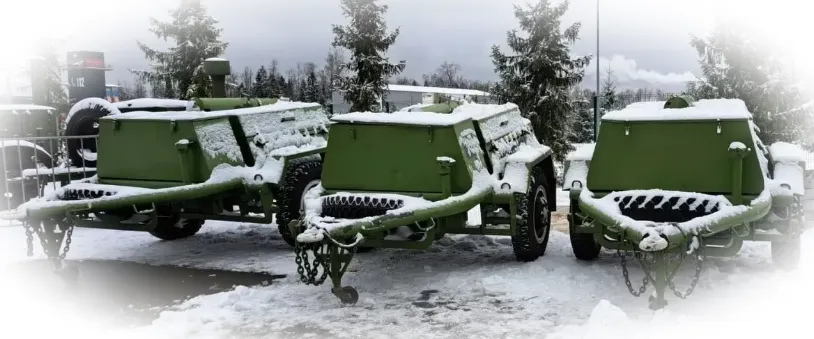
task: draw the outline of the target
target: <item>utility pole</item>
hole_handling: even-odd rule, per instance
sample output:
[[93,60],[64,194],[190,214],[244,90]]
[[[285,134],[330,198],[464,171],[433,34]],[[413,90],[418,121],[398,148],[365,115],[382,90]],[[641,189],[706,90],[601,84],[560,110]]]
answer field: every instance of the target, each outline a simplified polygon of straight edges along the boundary
[[594,142],[596,142],[598,137],[599,121],[599,108],[600,86],[600,77],[599,54],[599,0],[596,0],[596,39],[597,43],[596,48],[596,93],[594,97]]

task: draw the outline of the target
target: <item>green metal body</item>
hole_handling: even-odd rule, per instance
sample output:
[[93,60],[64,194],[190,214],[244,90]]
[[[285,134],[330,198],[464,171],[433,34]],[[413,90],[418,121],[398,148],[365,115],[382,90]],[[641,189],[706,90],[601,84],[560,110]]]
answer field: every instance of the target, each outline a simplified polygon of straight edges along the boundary
[[[87,214],[120,210],[152,210],[150,206],[169,205],[178,206],[185,210],[182,216],[188,218],[269,223],[277,208],[277,189],[291,162],[301,159],[322,158],[328,121],[323,108],[318,104],[282,104],[213,112],[166,112],[162,114],[139,112],[109,116],[100,119],[98,172],[93,181],[63,186],[57,200],[31,201],[15,211],[3,215],[3,219],[42,220],[70,214],[77,225],[113,229],[133,229],[123,221],[117,225],[109,220],[95,220]],[[71,192],[95,192],[113,192],[111,196],[93,198],[86,197],[75,201],[61,201]]]
[[[477,114],[465,113],[473,106],[461,105],[459,111],[448,105],[437,105],[417,111],[403,111],[391,114],[377,113],[355,113],[333,116],[319,194],[305,204],[321,201],[346,212],[315,212],[307,209],[305,218],[290,225],[301,246],[324,244],[330,247],[356,241],[355,246],[384,248],[426,249],[436,240],[447,234],[472,234],[517,236],[519,223],[525,222],[518,213],[520,202],[531,184],[531,172],[538,170],[546,174],[548,203],[555,205],[555,181],[550,149],[538,143],[527,119],[522,118],[516,106],[484,106],[489,113]],[[336,293],[340,288],[343,269],[352,256],[331,250],[324,256]],[[374,209],[383,206],[385,201],[405,200],[405,210],[392,206],[378,214],[364,215],[371,210],[357,209],[362,200],[383,196],[382,202],[364,205]],[[478,205],[481,209],[481,224],[468,223],[468,212]],[[407,205],[421,198],[420,206],[413,208]],[[324,220],[329,230],[319,227]],[[330,224],[337,219],[340,225]]]
[[[621,114],[603,121],[596,145],[591,157],[575,159],[566,165],[566,179],[577,183],[566,182],[570,192],[569,225],[573,246],[588,248],[582,235],[591,235],[596,246],[615,250],[648,253],[654,257],[650,280],[656,288],[655,298],[651,298],[651,307],[660,308],[666,306],[665,291],[672,280],[663,272],[679,267],[682,262],[670,262],[665,256],[691,250],[693,244],[702,246],[694,252],[709,256],[731,256],[737,254],[746,239],[783,243],[798,237],[800,230],[796,218],[800,200],[789,189],[775,188],[772,156],[757,137],[749,118],[724,114],[720,117],[682,118],[680,113],[699,114],[692,98],[674,97],[664,103],[663,115],[674,114],[672,118],[655,117],[643,118]],[[683,192],[691,192],[693,200],[682,206],[698,212],[707,207],[686,207],[698,201],[712,201],[722,196],[727,203],[726,212],[707,211],[691,219],[673,221],[666,217],[668,210],[678,207]],[[660,195],[664,201],[674,198],[664,207],[651,203],[637,202],[633,200]],[[621,208],[640,209],[637,215],[649,215],[654,219],[630,219]],[[567,172],[569,168],[583,168],[588,167],[587,175]],[[607,196],[631,199],[626,208],[624,201],[603,199]],[[772,211],[786,216],[779,219]],[[719,107],[704,102],[705,107]],[[776,229],[782,232],[766,232]]]

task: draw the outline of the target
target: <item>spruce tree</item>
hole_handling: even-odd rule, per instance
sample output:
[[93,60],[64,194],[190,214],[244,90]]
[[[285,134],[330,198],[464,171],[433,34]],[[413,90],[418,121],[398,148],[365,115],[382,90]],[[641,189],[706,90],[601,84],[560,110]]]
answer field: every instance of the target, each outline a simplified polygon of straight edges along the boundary
[[777,141],[796,142],[812,146],[812,98],[801,91],[794,74],[785,62],[780,46],[771,47],[771,41],[764,39],[750,28],[725,25],[718,25],[711,35],[706,38],[693,37],[691,44],[697,51],[701,68],[705,79],[690,83],[685,92],[699,99],[726,98],[735,98],[743,100],[747,108],[753,115],[755,123],[761,131],[757,134],[766,145]]
[[152,71],[132,71],[144,81],[154,83],[159,81],[163,83],[165,96],[186,99],[198,96],[208,96],[211,92],[211,85],[207,76],[203,73],[202,66],[204,59],[221,56],[229,44],[218,40],[222,29],[214,28],[218,22],[207,14],[205,7],[201,5],[200,0],[181,0],[180,7],[170,12],[172,18],[170,22],[161,22],[151,17],[151,30],[158,38],[174,40],[175,46],[166,51],[155,50],[140,42],[137,43],[145,56],[153,65]]
[[321,97],[319,85],[317,81],[317,76],[315,70],[315,64],[309,63],[306,67],[307,75],[304,94],[304,98],[306,102],[320,102]]
[[267,92],[268,87],[266,82],[267,80],[267,73],[265,67],[261,66],[259,70],[256,73],[255,77],[255,81],[252,87],[252,96],[258,98],[264,98],[268,97]]
[[342,66],[349,74],[340,78],[338,82],[338,89],[344,92],[344,99],[351,104],[350,111],[379,111],[378,103],[387,90],[387,79],[395,76],[402,72],[406,66],[406,61],[401,61],[397,64],[390,64],[389,59],[384,56],[399,35],[399,28],[388,34],[387,29],[383,16],[387,10],[388,6],[379,4],[377,0],[341,0],[341,5],[344,15],[350,19],[350,23],[346,26],[333,25],[334,38],[333,47],[344,47],[351,52],[350,60]]
[[540,0],[535,4],[524,7],[515,6],[515,15],[527,37],[520,36],[516,30],[507,32],[507,43],[513,53],[509,54],[502,53],[497,45],[492,46],[492,57],[496,72],[502,80],[491,89],[500,101],[515,103],[532,123],[537,137],[542,143],[552,148],[556,160],[563,161],[567,152],[573,149],[567,137],[570,129],[568,115],[572,110],[568,90],[582,81],[584,74],[584,69],[590,61],[591,56],[571,58],[569,48],[578,38],[580,23],[574,23],[563,31],[560,30],[560,18],[566,11],[570,2],[566,1],[553,8],[549,0]]

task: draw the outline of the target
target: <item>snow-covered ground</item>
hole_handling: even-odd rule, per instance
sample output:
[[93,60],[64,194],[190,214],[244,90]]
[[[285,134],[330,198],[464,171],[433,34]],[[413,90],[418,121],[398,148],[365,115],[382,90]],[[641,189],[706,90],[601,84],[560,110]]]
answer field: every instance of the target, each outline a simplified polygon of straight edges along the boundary
[[[739,337],[801,337],[793,332],[807,333],[808,307],[814,299],[811,287],[814,237],[810,232],[804,236],[804,256],[799,271],[778,273],[771,268],[768,243],[748,243],[737,258],[707,260],[697,291],[685,301],[671,296],[667,311],[649,311],[646,297],[636,298],[627,293],[618,259],[610,251],[593,263],[578,262],[572,255],[567,235],[553,230],[546,255],[533,263],[515,262],[509,239],[478,236],[450,236],[437,243],[428,251],[380,250],[358,255],[344,282],[359,289],[360,301],[354,306],[342,306],[330,292],[329,283],[316,287],[299,284],[292,251],[280,238],[273,226],[209,221],[197,236],[177,242],[161,242],[144,233],[76,229],[69,258],[111,260],[287,274],[285,279],[260,287],[238,287],[229,291],[194,298],[166,310],[149,326],[134,328],[111,328],[83,312],[49,300],[50,293],[71,293],[71,289],[38,293],[18,293],[27,282],[11,277],[0,278],[0,325],[3,337],[50,337],[56,334],[69,338],[563,338],[683,338],[688,336],[708,338]],[[25,256],[22,228],[0,228],[0,266],[30,259]],[[642,272],[637,267],[630,272],[636,288],[641,281]],[[681,290],[687,285],[690,272],[685,272],[676,284]],[[35,257],[43,258],[41,251],[35,242]]]

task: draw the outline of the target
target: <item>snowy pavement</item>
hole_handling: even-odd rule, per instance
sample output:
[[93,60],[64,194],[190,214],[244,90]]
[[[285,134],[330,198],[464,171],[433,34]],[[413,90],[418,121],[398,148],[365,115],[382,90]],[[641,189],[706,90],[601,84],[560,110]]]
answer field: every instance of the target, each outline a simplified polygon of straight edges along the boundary
[[[47,295],[61,291],[31,291],[26,282],[7,275],[0,283],[0,326],[6,337],[21,337],[23,333],[43,338],[58,334],[71,338],[454,338],[642,338],[791,336],[796,331],[807,331],[808,307],[814,299],[811,287],[814,237],[811,232],[805,235],[802,267],[796,272],[775,272],[771,266],[768,243],[748,243],[735,259],[707,259],[697,291],[685,301],[672,296],[667,311],[649,311],[646,297],[636,298],[627,293],[618,259],[609,251],[594,263],[578,262],[572,254],[567,234],[553,230],[546,255],[533,263],[516,263],[508,238],[473,236],[450,236],[435,244],[429,251],[378,250],[358,255],[343,283],[358,288],[361,298],[355,306],[342,306],[330,292],[329,283],[316,287],[299,284],[293,252],[268,225],[208,222],[197,236],[177,242],[161,242],[144,233],[76,229],[69,258],[73,260],[107,260],[288,275],[268,286],[238,287],[229,291],[196,297],[162,311],[153,324],[134,328],[116,327],[94,318],[81,308],[52,301]],[[25,257],[23,229],[17,227],[0,229],[0,266],[33,260]],[[691,272],[687,271],[678,278],[677,287],[684,290]],[[630,272],[636,288],[641,280],[642,272],[637,267]],[[35,246],[35,258],[44,258],[39,246]],[[51,319],[41,323],[37,315],[48,315]]]

